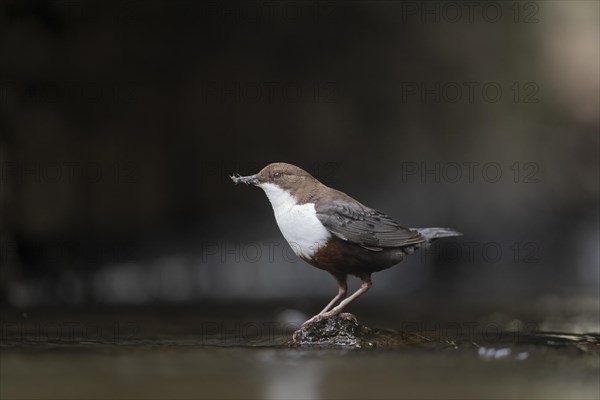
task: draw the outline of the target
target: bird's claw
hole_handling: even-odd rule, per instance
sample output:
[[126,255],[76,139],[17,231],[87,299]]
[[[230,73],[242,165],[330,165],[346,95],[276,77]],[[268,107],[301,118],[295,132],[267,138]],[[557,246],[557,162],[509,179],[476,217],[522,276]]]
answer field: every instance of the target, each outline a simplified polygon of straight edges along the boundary
[[359,323],[353,314],[349,313],[343,313],[333,310],[331,311],[316,315],[304,322],[301,326],[303,328],[326,319],[336,316],[340,316],[338,317],[349,320],[355,323]]
[[307,320],[300,326],[304,328],[313,324],[329,318],[333,316],[333,314],[327,313],[318,314]]

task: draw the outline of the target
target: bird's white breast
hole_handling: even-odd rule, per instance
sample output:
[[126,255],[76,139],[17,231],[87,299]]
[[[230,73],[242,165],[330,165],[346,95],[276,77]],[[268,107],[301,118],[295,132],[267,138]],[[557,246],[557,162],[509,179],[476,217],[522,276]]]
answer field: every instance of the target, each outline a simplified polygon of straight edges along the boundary
[[317,218],[314,203],[307,203],[299,205],[294,197],[288,192],[277,185],[270,183],[265,183],[258,185],[263,189],[272,205],[277,223],[283,235],[292,248],[296,255],[310,258],[321,247],[325,244],[331,235],[329,232]]

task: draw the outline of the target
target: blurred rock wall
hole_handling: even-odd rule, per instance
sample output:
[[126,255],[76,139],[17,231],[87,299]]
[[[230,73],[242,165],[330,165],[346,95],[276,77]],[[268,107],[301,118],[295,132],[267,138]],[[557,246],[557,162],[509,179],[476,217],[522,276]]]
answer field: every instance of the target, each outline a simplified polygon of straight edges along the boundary
[[432,252],[388,273],[381,296],[420,290],[456,296],[526,296],[534,292],[596,290],[599,249],[587,240],[598,237],[599,97],[598,4],[593,2],[462,3],[426,2],[196,2],[7,1],[0,10],[0,121],[2,280],[3,297],[16,304],[44,302],[187,300],[209,297],[312,295],[326,295],[333,290],[320,272],[288,261],[282,252],[275,261],[243,255],[240,246],[256,246],[266,252],[270,242],[281,241],[268,203],[258,190],[233,186],[227,178],[232,172],[253,173],[271,161],[296,163],[326,182],[393,216],[407,226],[453,226],[466,234],[460,241],[438,244]]

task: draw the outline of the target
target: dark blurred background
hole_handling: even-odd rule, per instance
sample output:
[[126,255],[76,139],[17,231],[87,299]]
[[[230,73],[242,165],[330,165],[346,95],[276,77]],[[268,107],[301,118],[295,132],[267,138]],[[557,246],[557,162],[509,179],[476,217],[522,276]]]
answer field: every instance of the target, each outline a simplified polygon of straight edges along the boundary
[[362,304],[398,304],[424,299],[479,303],[579,297],[599,299],[599,4],[595,2],[492,2],[486,3],[404,2],[333,2],[5,1],[0,8],[0,301],[22,309],[43,305],[133,304],[273,300],[308,313],[318,310],[302,306],[305,298],[322,301],[336,293],[335,280],[295,258],[279,232],[266,197],[259,189],[234,186],[227,175],[254,173],[272,161],[296,163],[327,184],[344,191],[410,227],[451,226],[464,233],[464,237],[440,242],[394,268],[374,275],[374,288]]

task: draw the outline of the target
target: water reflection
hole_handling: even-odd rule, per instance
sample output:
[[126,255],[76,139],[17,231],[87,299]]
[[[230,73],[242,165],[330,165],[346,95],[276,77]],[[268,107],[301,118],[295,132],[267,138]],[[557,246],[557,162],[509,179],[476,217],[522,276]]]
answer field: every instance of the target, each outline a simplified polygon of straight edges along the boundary
[[[515,311],[502,310],[467,319],[476,322],[466,334],[464,329],[452,329],[456,324],[440,323],[439,329],[419,331],[419,336],[428,340],[408,340],[412,336],[382,329],[380,334],[394,337],[384,346],[360,350],[340,349],[290,348],[286,345],[293,332],[274,328],[273,322],[252,317],[250,304],[242,311],[236,307],[210,310],[219,314],[198,316],[197,309],[166,308],[162,311],[142,309],[106,309],[102,311],[29,310],[2,314],[0,344],[0,398],[124,398],[255,398],[278,399],[345,398],[600,398],[598,379],[600,372],[600,335],[596,333],[577,334],[566,331],[538,332],[519,328],[539,325]],[[303,316],[296,311],[285,310],[278,314],[281,328]],[[435,326],[433,317],[428,318],[421,314],[424,319],[417,327]],[[488,335],[485,328],[489,323],[498,328],[498,334]],[[368,323],[373,327],[391,325],[391,320]],[[591,315],[591,309],[583,307],[580,315]],[[264,317],[266,307],[259,307],[256,312]]]
[[269,399],[314,399],[320,397],[320,387],[323,374],[322,375],[323,366],[318,359],[305,357],[301,351],[284,351],[266,350],[256,354],[257,365],[259,365],[265,376],[264,392],[262,398]]

